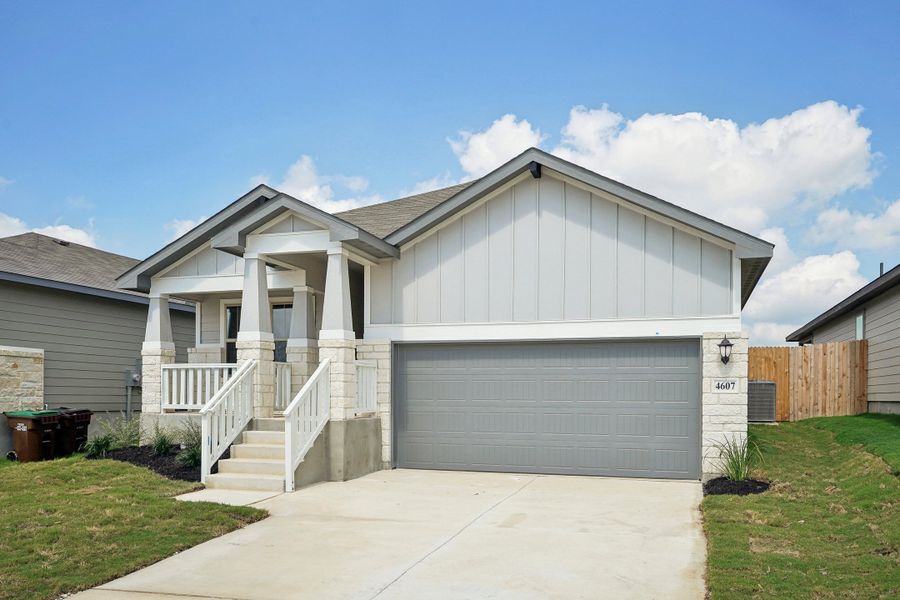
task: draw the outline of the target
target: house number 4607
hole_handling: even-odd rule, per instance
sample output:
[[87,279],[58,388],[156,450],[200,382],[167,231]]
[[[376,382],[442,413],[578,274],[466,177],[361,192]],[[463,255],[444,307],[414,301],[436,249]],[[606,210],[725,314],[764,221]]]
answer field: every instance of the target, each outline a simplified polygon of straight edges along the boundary
[[714,384],[714,389],[718,392],[732,392],[737,391],[737,382],[734,380],[717,380]]

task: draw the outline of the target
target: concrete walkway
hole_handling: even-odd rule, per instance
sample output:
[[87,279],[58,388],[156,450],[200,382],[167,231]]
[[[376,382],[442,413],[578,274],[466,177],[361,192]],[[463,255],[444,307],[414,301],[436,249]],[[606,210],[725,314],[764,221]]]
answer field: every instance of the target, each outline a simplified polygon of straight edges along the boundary
[[705,545],[700,523],[700,483],[556,476],[396,470],[382,471],[350,482],[321,484],[259,503],[273,515],[264,521],[200,545],[161,562],[77,596],[78,600],[149,600],[197,598],[234,600],[331,599],[425,600],[434,599],[634,599],[699,600],[704,596]]

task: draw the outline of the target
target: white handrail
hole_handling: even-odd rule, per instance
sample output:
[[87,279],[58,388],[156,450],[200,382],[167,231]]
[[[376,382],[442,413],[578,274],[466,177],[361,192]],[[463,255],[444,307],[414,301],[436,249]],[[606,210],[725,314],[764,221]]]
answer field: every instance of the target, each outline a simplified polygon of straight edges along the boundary
[[330,359],[325,358],[284,411],[285,423],[285,491],[292,492],[295,488],[294,474],[297,467],[311,448],[329,420],[331,400],[330,371]]
[[287,406],[291,399],[291,385],[292,367],[291,363],[283,362],[274,362],[274,383],[275,395],[274,406],[276,411],[283,411]]
[[212,398],[237,369],[239,365],[226,363],[183,363],[161,365],[161,398],[162,410],[199,410]]
[[356,414],[377,412],[377,362],[373,360],[355,360],[357,378]]
[[201,448],[201,482],[205,483],[207,477],[210,473],[212,466],[249,423],[252,417],[253,395],[253,377],[257,369],[257,360],[252,360],[243,364],[231,378],[222,386],[211,400],[200,410],[202,443]]

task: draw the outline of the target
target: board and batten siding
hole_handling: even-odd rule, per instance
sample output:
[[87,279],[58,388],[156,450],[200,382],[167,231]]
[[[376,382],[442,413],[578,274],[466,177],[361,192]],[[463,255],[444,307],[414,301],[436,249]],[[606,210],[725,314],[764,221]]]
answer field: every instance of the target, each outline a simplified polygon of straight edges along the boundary
[[868,399],[870,411],[900,413],[900,286],[896,286],[869,301],[861,307],[827,324],[813,333],[813,343],[821,343],[856,339],[856,319],[859,314],[864,314],[864,336],[868,341]]
[[733,315],[732,251],[726,248],[547,175],[542,178],[521,181],[403,250],[400,259],[373,266],[370,273],[370,315],[372,324],[484,323],[714,316]]
[[[147,318],[147,305],[34,286],[3,282],[0,286],[0,345],[24,346],[45,349],[44,383],[45,403],[50,407],[67,406],[102,411],[123,411],[125,407],[125,369],[135,368],[135,361],[140,359]],[[172,310],[171,315],[177,362],[187,362],[187,347],[194,345],[194,314]],[[140,407],[140,393],[133,395],[133,407]]]

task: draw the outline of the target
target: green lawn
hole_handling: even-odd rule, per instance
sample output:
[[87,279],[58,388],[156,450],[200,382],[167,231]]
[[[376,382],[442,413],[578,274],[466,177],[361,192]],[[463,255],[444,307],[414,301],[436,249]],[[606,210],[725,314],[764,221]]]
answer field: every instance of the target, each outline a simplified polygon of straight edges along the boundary
[[9,465],[4,463],[0,472],[0,598],[21,600],[57,598],[63,593],[89,588],[265,517],[267,513],[256,509],[205,503],[179,502],[171,497],[197,488],[196,484],[168,480],[147,470],[112,460],[86,460],[76,457],[48,462]]
[[884,459],[864,450],[858,443],[871,439],[871,449],[893,460],[900,442],[900,426],[891,419],[864,417],[821,419],[770,426],[753,426],[750,431],[761,447],[764,462],[756,472],[774,483],[767,493],[748,497],[706,496],[702,506],[708,542],[708,587],[712,600],[739,598],[867,599],[900,597],[900,480]]
[[874,414],[866,414],[861,416],[847,417],[817,418],[806,421],[816,427],[829,430],[835,434],[835,439],[842,444],[861,445],[868,451],[881,457],[892,467],[895,473],[900,473],[900,415]]

